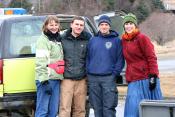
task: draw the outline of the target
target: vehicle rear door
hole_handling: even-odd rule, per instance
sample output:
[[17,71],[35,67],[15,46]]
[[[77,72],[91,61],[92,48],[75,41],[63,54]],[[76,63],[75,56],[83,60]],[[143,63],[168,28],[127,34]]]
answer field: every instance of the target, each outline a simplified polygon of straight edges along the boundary
[[26,17],[28,18],[25,18],[21,17],[14,20],[6,21],[6,24],[5,39],[8,40],[5,45],[6,45],[3,49],[4,57],[3,64],[3,81],[4,93],[11,93],[30,92],[34,92],[36,88],[35,85],[35,44],[42,31],[41,31],[44,18],[34,18],[34,16],[30,16],[33,18]]

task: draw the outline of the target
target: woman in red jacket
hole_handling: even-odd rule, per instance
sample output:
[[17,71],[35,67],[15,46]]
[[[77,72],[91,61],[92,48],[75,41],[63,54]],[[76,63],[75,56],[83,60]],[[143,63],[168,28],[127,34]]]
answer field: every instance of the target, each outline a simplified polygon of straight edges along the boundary
[[160,87],[159,74],[157,60],[157,58],[155,54],[154,47],[149,38],[140,32],[138,28],[136,16],[130,13],[124,17],[123,25],[125,33],[122,36],[123,53],[127,64],[126,71],[126,79],[128,83],[128,88],[126,100],[125,107],[124,117],[139,117],[139,105],[140,101],[144,99],[157,100],[162,99],[162,95]]

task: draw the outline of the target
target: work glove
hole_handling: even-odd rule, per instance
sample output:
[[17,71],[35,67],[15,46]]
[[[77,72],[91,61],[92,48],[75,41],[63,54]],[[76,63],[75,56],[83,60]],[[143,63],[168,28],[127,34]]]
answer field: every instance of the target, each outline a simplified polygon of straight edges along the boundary
[[48,80],[44,80],[46,81],[41,81],[41,84],[44,85],[48,85],[49,84]]
[[44,89],[45,89],[45,93],[49,95],[53,94],[52,93],[52,90],[50,84],[48,80],[44,81],[42,81],[41,84]]
[[157,75],[155,74],[150,74],[148,75],[149,79],[149,88],[151,91],[155,89],[156,87],[156,83]]
[[123,77],[121,75],[117,75],[116,78],[116,83],[119,84],[123,84]]
[[63,74],[64,72],[65,65],[64,67],[65,63],[64,60],[58,60],[60,61],[56,61],[55,63],[48,64],[47,67],[54,69],[54,71],[58,74]]

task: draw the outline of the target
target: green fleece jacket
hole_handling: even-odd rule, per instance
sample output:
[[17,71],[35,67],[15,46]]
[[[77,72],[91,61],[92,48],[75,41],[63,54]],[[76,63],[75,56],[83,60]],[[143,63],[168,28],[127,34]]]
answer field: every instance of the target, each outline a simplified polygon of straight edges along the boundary
[[62,47],[61,42],[59,42],[49,41],[48,37],[45,35],[43,33],[37,41],[36,46],[36,75],[35,79],[41,81],[39,82],[44,81],[51,79],[63,79],[63,75],[61,74],[57,74],[54,70],[54,69],[47,67],[48,64],[53,63],[59,60],[63,60],[63,51]]

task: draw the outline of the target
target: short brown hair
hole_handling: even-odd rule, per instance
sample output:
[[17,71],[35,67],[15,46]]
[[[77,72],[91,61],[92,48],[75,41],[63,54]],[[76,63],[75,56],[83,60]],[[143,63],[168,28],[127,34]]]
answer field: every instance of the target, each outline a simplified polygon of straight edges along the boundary
[[72,21],[71,23],[72,23],[76,20],[80,20],[84,22],[86,21],[80,16],[75,16]]
[[[45,32],[49,31],[48,30],[46,26],[50,23],[48,22],[54,21],[60,25],[60,23],[59,19],[55,16],[53,15],[49,15],[48,17],[47,15],[46,21],[45,19],[44,23],[42,27],[42,31]],[[59,27],[58,31],[60,31],[60,26]]]

